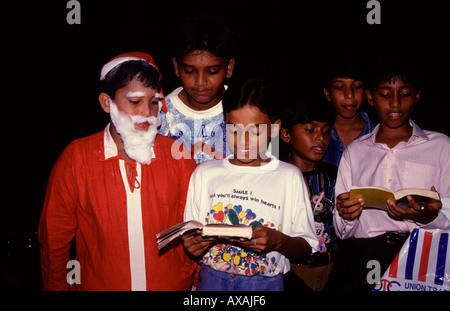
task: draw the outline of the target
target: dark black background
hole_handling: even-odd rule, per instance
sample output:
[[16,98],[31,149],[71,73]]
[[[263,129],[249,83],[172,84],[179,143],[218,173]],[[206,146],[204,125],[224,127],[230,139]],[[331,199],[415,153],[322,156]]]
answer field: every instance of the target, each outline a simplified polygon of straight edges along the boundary
[[102,130],[109,120],[97,101],[97,84],[101,67],[113,56],[128,51],[141,50],[152,55],[163,76],[163,88],[166,95],[180,84],[173,72],[170,47],[170,28],[181,17],[196,12],[228,18],[234,27],[237,36],[239,51],[236,62],[235,76],[243,76],[250,72],[262,72],[296,87],[287,89],[291,96],[300,96],[319,88],[321,58],[328,53],[341,52],[370,61],[391,56],[410,56],[421,68],[424,82],[421,99],[412,118],[423,128],[443,132],[450,136],[448,109],[448,92],[450,79],[448,75],[450,50],[448,42],[449,24],[444,1],[381,0],[381,25],[370,25],[366,23],[367,0],[269,1],[153,1],[93,1],[81,0],[81,25],[70,25],[66,23],[67,0],[55,1],[33,1],[3,4],[1,14],[2,48],[2,101],[2,133],[6,140],[2,147],[3,173],[3,198],[1,222],[2,254],[2,289],[39,289],[39,261],[35,234],[44,198],[47,180],[53,164],[66,145],[73,140]]

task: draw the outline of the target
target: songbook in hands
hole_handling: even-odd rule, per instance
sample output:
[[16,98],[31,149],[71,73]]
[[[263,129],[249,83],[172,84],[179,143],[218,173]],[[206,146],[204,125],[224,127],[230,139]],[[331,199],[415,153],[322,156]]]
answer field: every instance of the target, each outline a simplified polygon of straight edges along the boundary
[[158,250],[162,249],[169,243],[176,238],[184,234],[189,231],[194,230],[201,230],[201,235],[205,237],[216,237],[224,239],[231,238],[238,238],[251,239],[252,235],[252,227],[250,226],[239,224],[235,225],[221,224],[210,224],[204,225],[199,222],[194,220],[191,220],[186,222],[178,224],[156,235],[157,240]]

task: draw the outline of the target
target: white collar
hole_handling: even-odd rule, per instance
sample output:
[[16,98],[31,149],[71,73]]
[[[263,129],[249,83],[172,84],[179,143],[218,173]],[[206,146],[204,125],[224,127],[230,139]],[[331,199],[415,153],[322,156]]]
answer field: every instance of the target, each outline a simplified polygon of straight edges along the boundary
[[110,132],[110,124],[109,122],[104,131],[104,152],[105,160],[118,156],[118,149],[116,144],[114,141]]
[[[109,124],[105,127],[104,134],[104,159],[106,160],[112,158],[114,158],[118,156],[118,149],[116,144],[114,141],[110,132],[110,124],[112,123],[107,123]],[[153,145],[152,148],[152,159],[154,159],[155,158],[154,147]]]

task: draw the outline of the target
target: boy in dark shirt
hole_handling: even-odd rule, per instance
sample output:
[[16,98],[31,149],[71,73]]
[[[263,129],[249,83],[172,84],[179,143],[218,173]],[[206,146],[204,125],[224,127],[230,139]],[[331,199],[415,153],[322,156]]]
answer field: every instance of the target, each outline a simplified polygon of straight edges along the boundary
[[374,125],[366,112],[362,109],[365,101],[365,85],[363,81],[364,72],[361,69],[361,63],[357,60],[351,60],[346,57],[338,55],[334,57],[330,57],[325,74],[323,92],[327,101],[332,104],[335,111],[335,120],[332,125],[330,132],[330,141],[328,150],[326,154],[323,158],[324,162],[338,166],[341,157],[345,147],[355,139],[369,133],[373,130]]
[[[312,254],[308,260],[298,263],[291,263],[292,270],[313,290],[322,290],[326,283],[331,272],[336,245],[336,238],[333,227],[334,188],[337,171],[335,166],[322,161],[330,141],[330,129],[334,120],[334,111],[323,102],[315,103],[304,101],[285,109],[282,121],[281,139],[290,145],[290,154],[287,161],[298,167],[302,172],[308,188],[311,205],[314,217],[316,234],[319,241],[319,252]],[[297,285],[291,289],[299,289]]]

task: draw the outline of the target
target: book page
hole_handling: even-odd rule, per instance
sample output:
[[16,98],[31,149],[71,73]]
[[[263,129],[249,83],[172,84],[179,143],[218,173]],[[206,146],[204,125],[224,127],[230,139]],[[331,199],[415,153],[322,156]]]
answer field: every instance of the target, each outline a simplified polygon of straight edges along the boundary
[[200,222],[193,220],[190,221],[178,224],[156,235],[157,240],[158,250],[160,250],[166,246],[169,243],[176,238],[182,235],[188,231],[197,229],[201,229],[203,226]]
[[399,200],[405,197],[405,200],[407,195],[413,195],[416,197],[422,197],[425,202],[429,201],[425,198],[428,198],[436,200],[440,200],[439,194],[437,192],[429,190],[424,189],[410,188],[405,188],[395,192],[395,196],[396,200]]
[[245,225],[238,225],[216,224],[210,224],[202,227],[202,236],[209,236],[228,237],[226,238],[234,237],[238,237],[242,238],[251,239],[252,235],[252,227]]

